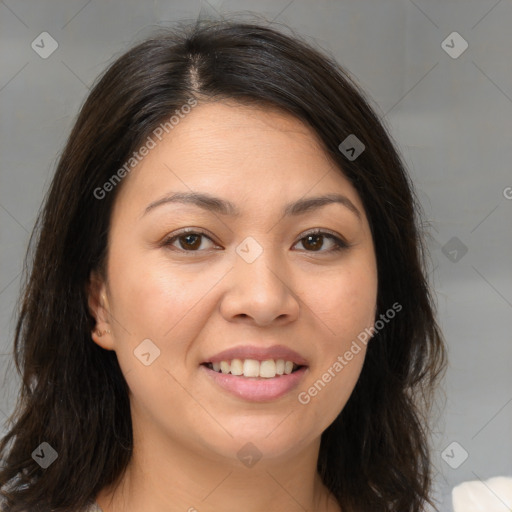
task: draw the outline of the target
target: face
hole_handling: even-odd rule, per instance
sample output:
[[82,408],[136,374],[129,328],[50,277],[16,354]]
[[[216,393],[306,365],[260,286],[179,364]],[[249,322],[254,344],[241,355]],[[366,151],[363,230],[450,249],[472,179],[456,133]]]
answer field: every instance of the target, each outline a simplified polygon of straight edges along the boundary
[[[340,413],[356,384],[365,357],[366,345],[353,340],[374,324],[377,288],[376,260],[369,225],[360,198],[350,183],[329,160],[312,131],[296,119],[280,113],[223,102],[198,105],[148,153],[137,167],[124,179],[115,202],[110,225],[106,281],[93,274],[90,302],[98,323],[97,329],[111,331],[93,340],[104,348],[115,351],[130,390],[133,425],[165,437],[167,441],[209,457],[235,459],[240,448],[250,441],[264,457],[285,457],[299,447],[313,444]],[[336,201],[310,201],[328,195]]]

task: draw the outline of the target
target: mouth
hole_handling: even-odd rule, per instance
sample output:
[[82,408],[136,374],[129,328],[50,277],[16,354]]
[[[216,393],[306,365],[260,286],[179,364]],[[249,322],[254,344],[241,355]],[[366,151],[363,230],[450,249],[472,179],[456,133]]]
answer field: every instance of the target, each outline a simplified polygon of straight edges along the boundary
[[206,362],[201,365],[217,373],[242,377],[256,379],[266,379],[279,378],[296,372],[307,367],[289,360],[281,359],[267,359],[260,361],[256,359],[233,359],[231,360],[223,360],[219,362]]
[[[216,388],[246,402],[270,403],[287,396],[303,382],[308,373],[309,367],[292,363],[291,372],[289,363],[286,369],[289,373],[278,374],[277,370],[281,370],[281,363],[276,364],[276,371],[268,362],[254,360],[259,366],[248,363],[248,371],[238,375],[233,374],[232,371],[239,372],[239,367],[232,361],[223,363],[223,369],[215,370],[220,363],[205,362],[199,366],[208,381]],[[256,376],[256,370],[258,366],[263,369]]]
[[210,356],[204,361],[199,366],[207,380],[217,389],[248,402],[271,402],[287,396],[305,380],[309,372],[309,362],[297,352],[283,345],[274,345],[266,348],[259,345],[240,345]]

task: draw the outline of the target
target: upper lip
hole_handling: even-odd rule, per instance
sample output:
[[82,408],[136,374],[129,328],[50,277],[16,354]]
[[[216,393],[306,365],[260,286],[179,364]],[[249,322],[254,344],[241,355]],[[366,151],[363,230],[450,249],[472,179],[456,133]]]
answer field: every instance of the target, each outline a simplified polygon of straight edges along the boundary
[[276,345],[269,347],[264,347],[252,345],[241,345],[223,351],[216,354],[207,359],[202,363],[211,363],[225,361],[230,361],[234,359],[254,359],[260,361],[271,359],[277,360],[282,359],[286,361],[291,361],[300,366],[308,366],[307,360],[295,351],[287,347],[280,345]]

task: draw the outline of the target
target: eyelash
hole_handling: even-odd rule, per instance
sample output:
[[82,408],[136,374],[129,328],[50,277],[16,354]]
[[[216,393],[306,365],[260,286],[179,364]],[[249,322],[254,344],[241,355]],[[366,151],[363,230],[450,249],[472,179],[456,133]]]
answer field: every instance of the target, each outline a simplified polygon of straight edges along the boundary
[[[317,228],[306,233],[297,241],[297,244],[309,236],[317,236],[321,235],[334,241],[334,246],[331,250],[310,251],[305,251],[311,253],[334,253],[350,247],[348,243],[332,233]],[[214,243],[215,243],[206,233],[200,230],[186,229],[163,240],[161,245],[164,247],[170,247],[177,240],[181,237],[188,235],[199,235],[207,238]],[[174,247],[175,250],[188,253],[204,252],[200,250],[188,250]]]

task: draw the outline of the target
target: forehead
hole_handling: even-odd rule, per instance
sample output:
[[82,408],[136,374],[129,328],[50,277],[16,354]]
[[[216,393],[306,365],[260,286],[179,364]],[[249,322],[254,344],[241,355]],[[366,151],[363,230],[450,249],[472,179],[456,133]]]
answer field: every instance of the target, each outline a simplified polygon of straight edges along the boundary
[[275,109],[265,109],[242,105],[234,102],[222,101],[197,105],[163,136],[128,176],[118,199],[129,204],[152,201],[158,195],[172,191],[197,191],[229,196],[233,202],[270,200],[288,202],[312,192],[340,191],[351,193],[353,202],[358,202],[357,195],[349,182],[330,159],[314,131],[297,118]]
[[317,160],[325,160],[326,156],[320,140],[313,130],[297,118],[280,110],[243,105],[229,100],[200,104],[194,108],[190,114],[181,119],[179,123],[165,138],[161,147],[172,146],[173,151],[179,150],[180,145],[194,146],[196,157],[207,157],[211,160],[216,157],[222,157],[222,162],[229,162],[230,155],[235,159],[249,152],[253,158],[258,157],[264,160],[267,153],[279,149],[281,160],[291,159],[296,154],[315,156]]

